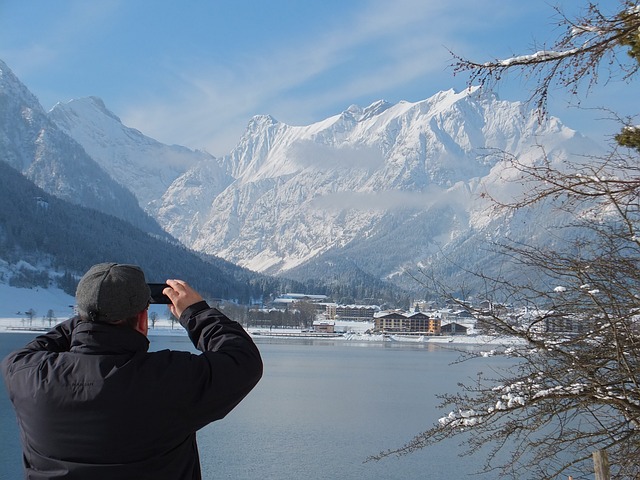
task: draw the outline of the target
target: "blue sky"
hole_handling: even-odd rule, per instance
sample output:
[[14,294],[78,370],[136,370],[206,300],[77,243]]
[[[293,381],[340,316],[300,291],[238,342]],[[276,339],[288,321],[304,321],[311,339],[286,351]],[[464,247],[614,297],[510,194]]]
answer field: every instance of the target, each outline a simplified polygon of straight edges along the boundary
[[[450,50],[472,60],[487,60],[531,52],[534,44],[550,43],[558,36],[555,13],[547,0],[459,0],[452,2],[437,0],[189,0],[182,2],[171,0],[0,0],[0,57],[49,110],[56,103],[92,95],[100,98],[123,122],[160,141],[209,151],[216,156],[226,154],[235,146],[252,116],[266,113],[287,124],[304,126],[345,110],[351,103],[366,106],[377,100],[416,102],[443,90],[465,88],[467,78],[452,75]],[[554,95],[550,110],[568,125],[591,135],[605,127],[591,121],[603,115],[567,108],[568,95],[559,91]],[[622,99],[630,94],[629,87],[595,90],[583,106],[624,106]],[[501,99],[527,100],[527,84],[515,74],[496,89]],[[568,1],[559,3],[573,8],[582,2]],[[615,7],[616,1],[600,2]]]

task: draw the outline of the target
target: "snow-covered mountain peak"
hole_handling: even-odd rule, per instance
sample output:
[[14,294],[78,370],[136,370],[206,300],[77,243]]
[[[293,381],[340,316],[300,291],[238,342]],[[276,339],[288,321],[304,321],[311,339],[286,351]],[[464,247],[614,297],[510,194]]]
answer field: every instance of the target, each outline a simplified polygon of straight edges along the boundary
[[0,95],[6,95],[11,97],[13,103],[25,105],[29,105],[31,109],[37,109],[43,113],[44,112],[36,96],[31,93],[26,87],[15,75],[9,67],[0,59]]
[[[59,102],[51,109],[49,113],[55,111],[54,115],[61,115],[63,111],[68,114],[74,114],[79,117],[86,118],[99,117],[104,116],[109,117],[117,123],[121,123],[120,118],[107,108],[104,102],[101,98],[94,96],[91,96],[78,99],[73,99],[67,102]],[[65,108],[66,104],[69,108]]]
[[102,100],[96,97],[89,97],[58,104],[49,112],[49,117],[64,131],[79,142],[94,160],[117,181],[135,194],[143,208],[149,208],[150,203],[160,198],[175,179],[200,161],[210,161],[216,163],[215,158],[201,151],[194,151],[182,146],[166,145],[144,135],[138,130],[125,126],[117,116],[107,109]]
[[[299,279],[336,278],[347,264],[379,279],[388,278],[408,266],[420,264],[444,275],[453,274],[441,261],[444,255],[470,266],[484,263],[481,243],[507,230],[517,236],[530,234],[492,210],[478,196],[481,190],[492,186],[494,198],[513,197],[521,183],[505,181],[515,173],[506,171],[498,151],[527,162],[540,161],[545,154],[554,161],[593,152],[593,144],[552,117],[542,122],[525,104],[500,100],[494,93],[476,87],[462,91],[446,90],[421,101],[390,103],[380,99],[366,107],[352,105],[340,113],[307,125],[290,126],[266,114],[252,117],[235,148],[221,159],[183,147],[164,145],[123,124],[96,96],[56,105],[47,116],[37,102],[13,102],[11,116],[0,110],[0,119],[7,116],[7,131],[23,134],[13,126],[30,131],[37,152],[30,157],[14,154],[7,147],[5,156],[23,167],[29,158],[46,159],[52,135],[40,125],[58,126],[49,132],[64,133],[76,140],[101,168],[136,195],[140,204],[170,233],[191,249],[215,255],[247,268]],[[0,63],[0,88],[6,89],[11,77]],[[14,98],[29,92],[16,82]],[[88,172],[96,177],[98,166]]]
[[369,163],[379,169],[385,163],[378,160],[383,156],[388,166],[375,174],[368,168],[371,182],[378,188],[385,186],[415,185],[418,178],[422,176],[442,185],[449,185],[461,180],[486,173],[488,168],[487,157],[479,154],[478,149],[512,149],[519,151],[535,142],[536,136],[566,129],[557,119],[550,119],[544,126],[538,123],[535,114],[525,111],[521,103],[500,101],[495,94],[482,92],[477,87],[457,92],[453,90],[442,92],[420,102],[403,102],[393,105],[381,100],[364,109],[354,104],[339,114],[307,126],[291,126],[277,121],[269,116],[254,117],[236,148],[223,160],[230,173],[240,181],[246,183],[292,175],[315,169],[326,173],[331,168],[363,168],[361,151],[376,152],[375,161]]
[[362,119],[367,119],[380,114],[392,106],[392,104],[384,100],[378,100],[365,108],[363,112]]
[[439,92],[427,99],[416,103],[422,112],[426,113],[432,116],[439,115],[444,113],[463,112],[468,111],[468,109],[475,110],[486,105],[494,105],[500,102],[496,94],[492,91],[485,91],[476,86],[457,91],[452,89]]
[[279,123],[277,119],[276,119],[270,115],[263,114],[265,115],[257,115],[252,117],[248,123],[246,130],[244,135],[250,135],[263,129],[268,128]]
[[[448,242],[482,222],[472,222],[482,205],[472,199],[485,178],[499,178],[499,156],[487,154],[494,149],[537,159],[535,147],[542,138],[548,139],[551,155],[562,154],[570,139],[578,146],[571,131],[555,118],[542,123],[521,103],[501,101],[494,93],[473,88],[460,91],[448,90],[421,101],[391,104],[382,100],[363,108],[353,104],[339,114],[306,126],[290,126],[267,116],[254,117],[237,146],[222,162],[235,179],[216,196],[206,214],[193,208],[187,223],[170,231],[193,248],[215,254],[246,267],[272,273],[280,273],[299,266],[331,251],[357,250],[370,261],[375,257],[381,264],[373,270],[382,276],[413,260],[415,249],[427,252],[432,241]],[[369,248],[380,248],[396,260],[381,259]],[[189,196],[180,195],[181,205],[190,205]]]
[[118,183],[91,158],[78,142],[52,121],[42,107],[37,99],[17,78],[4,63],[0,62],[0,141],[1,161],[6,162],[43,190],[73,203],[92,208],[120,218],[148,231],[161,236],[162,231],[158,225],[140,209],[133,194]]
[[353,121],[358,122],[372,118],[380,114],[394,105],[384,100],[378,100],[367,107],[363,108],[358,105],[352,104],[340,115],[341,118]]
[[346,116],[355,118],[359,117],[362,113],[363,109],[359,106],[355,104],[351,104],[343,113],[343,115]]

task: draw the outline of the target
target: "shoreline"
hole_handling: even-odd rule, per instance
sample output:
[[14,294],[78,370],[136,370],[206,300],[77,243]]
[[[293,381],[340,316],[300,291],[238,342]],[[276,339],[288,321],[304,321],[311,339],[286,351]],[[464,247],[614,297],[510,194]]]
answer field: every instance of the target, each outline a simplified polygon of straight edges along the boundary
[[[373,327],[373,322],[335,321],[335,327],[338,332],[329,334],[304,332],[299,328],[244,327],[255,340],[308,341],[318,340],[351,343],[364,343],[386,345],[392,344],[414,346],[430,344],[449,345],[469,345],[493,347],[498,346],[510,346],[523,343],[520,339],[479,335],[470,324],[466,335],[416,336],[367,334]],[[4,298],[0,310],[0,333],[30,333],[35,335],[44,333],[61,321],[73,316],[75,299],[61,291],[56,289],[22,289],[0,284],[0,298]],[[157,315],[154,324],[150,320],[149,337],[166,336],[187,337],[186,333],[178,323],[169,319],[166,306],[152,304],[149,310]],[[33,312],[31,321],[25,314],[29,311]]]
[[[434,344],[494,346],[511,345],[523,343],[520,339],[475,334],[463,335],[408,335],[386,334],[372,334],[361,332],[335,333],[324,333],[304,332],[300,329],[282,329],[267,331],[261,328],[252,327],[248,328],[244,327],[254,340],[267,339],[294,340],[330,340],[348,343],[357,343],[361,342],[372,343],[418,345]],[[25,320],[16,318],[0,318],[0,333],[28,333],[36,335],[45,333],[56,325],[42,325],[42,321],[38,320],[39,325],[24,325]],[[177,323],[172,324],[168,321],[161,321],[154,327],[149,327],[148,337],[164,336],[187,337],[186,331]]]

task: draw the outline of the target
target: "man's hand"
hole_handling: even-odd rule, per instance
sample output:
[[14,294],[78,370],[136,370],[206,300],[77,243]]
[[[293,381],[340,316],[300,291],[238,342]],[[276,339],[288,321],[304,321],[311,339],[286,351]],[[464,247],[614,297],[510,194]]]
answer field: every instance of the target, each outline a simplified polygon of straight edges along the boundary
[[183,311],[190,306],[203,300],[200,294],[197,292],[185,282],[181,280],[170,279],[165,282],[170,286],[162,291],[172,302],[169,308],[174,316],[179,319]]

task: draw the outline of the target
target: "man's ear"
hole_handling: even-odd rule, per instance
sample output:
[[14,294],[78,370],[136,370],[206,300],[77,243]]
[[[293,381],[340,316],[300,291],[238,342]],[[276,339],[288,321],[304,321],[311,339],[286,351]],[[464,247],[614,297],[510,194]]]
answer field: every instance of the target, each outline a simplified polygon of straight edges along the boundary
[[144,335],[147,336],[148,332],[148,311],[149,310],[145,309],[144,310],[137,314],[137,321],[135,329]]

